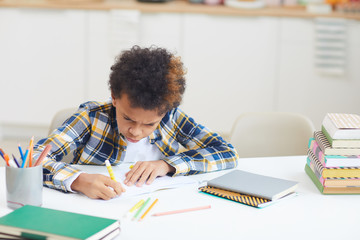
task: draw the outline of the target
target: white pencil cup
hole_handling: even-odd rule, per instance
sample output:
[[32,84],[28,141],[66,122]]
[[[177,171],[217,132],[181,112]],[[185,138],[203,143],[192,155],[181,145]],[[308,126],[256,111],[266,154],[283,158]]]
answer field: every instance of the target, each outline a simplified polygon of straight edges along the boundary
[[37,165],[39,166],[24,168],[20,168],[10,167],[6,166],[6,183],[7,205],[9,208],[16,209],[26,205],[42,206],[42,194],[43,182],[42,165]]

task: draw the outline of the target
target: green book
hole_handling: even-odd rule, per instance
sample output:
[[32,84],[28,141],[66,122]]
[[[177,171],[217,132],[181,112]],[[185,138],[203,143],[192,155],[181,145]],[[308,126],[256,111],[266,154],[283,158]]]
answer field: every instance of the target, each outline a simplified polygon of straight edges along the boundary
[[54,239],[58,240],[67,239],[111,239],[120,233],[119,220],[105,218],[57,210],[27,205],[26,205],[0,218],[0,235],[11,236],[18,236],[27,239]]
[[324,134],[331,146],[331,147],[336,148],[360,148],[360,139],[333,139],[327,131],[323,125],[322,128],[322,133]]

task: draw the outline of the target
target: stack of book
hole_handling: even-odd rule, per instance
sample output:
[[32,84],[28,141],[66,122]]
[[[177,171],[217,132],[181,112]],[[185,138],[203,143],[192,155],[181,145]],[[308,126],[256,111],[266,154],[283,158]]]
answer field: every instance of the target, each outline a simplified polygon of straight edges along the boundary
[[200,192],[220,197],[257,208],[263,208],[277,202],[288,198],[292,196],[297,196],[295,191],[299,182],[283,179],[262,175],[240,170],[234,170],[221,176],[208,181],[207,185],[199,188]]
[[305,171],[323,195],[324,194],[360,194],[360,116],[355,114],[346,114],[328,113],[323,120],[321,131],[314,131],[314,137],[309,139],[309,144],[307,162],[305,166]]

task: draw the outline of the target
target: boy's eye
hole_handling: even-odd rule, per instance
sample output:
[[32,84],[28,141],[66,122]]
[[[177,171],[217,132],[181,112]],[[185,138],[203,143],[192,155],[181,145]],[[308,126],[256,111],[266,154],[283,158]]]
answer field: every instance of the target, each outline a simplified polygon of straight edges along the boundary
[[132,121],[130,118],[126,117],[123,118],[128,121]]

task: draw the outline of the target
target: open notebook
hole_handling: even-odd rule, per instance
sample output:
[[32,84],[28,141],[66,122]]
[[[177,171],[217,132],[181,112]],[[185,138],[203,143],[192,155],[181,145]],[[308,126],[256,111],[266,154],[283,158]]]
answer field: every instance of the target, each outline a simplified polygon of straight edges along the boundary
[[[149,185],[145,184],[140,187],[134,185],[129,187],[122,183],[125,179],[125,175],[130,169],[130,164],[125,163],[116,166],[112,166],[112,167],[116,180],[122,184],[127,191],[120,196],[127,197],[139,195],[153,192],[159,190],[174,188],[185,186],[192,184],[198,184],[197,181],[188,176],[177,176],[173,177],[165,176],[156,178],[153,183]],[[90,173],[96,173],[105,175],[110,176],[105,166],[81,165],[71,165],[74,167],[85,172]]]

